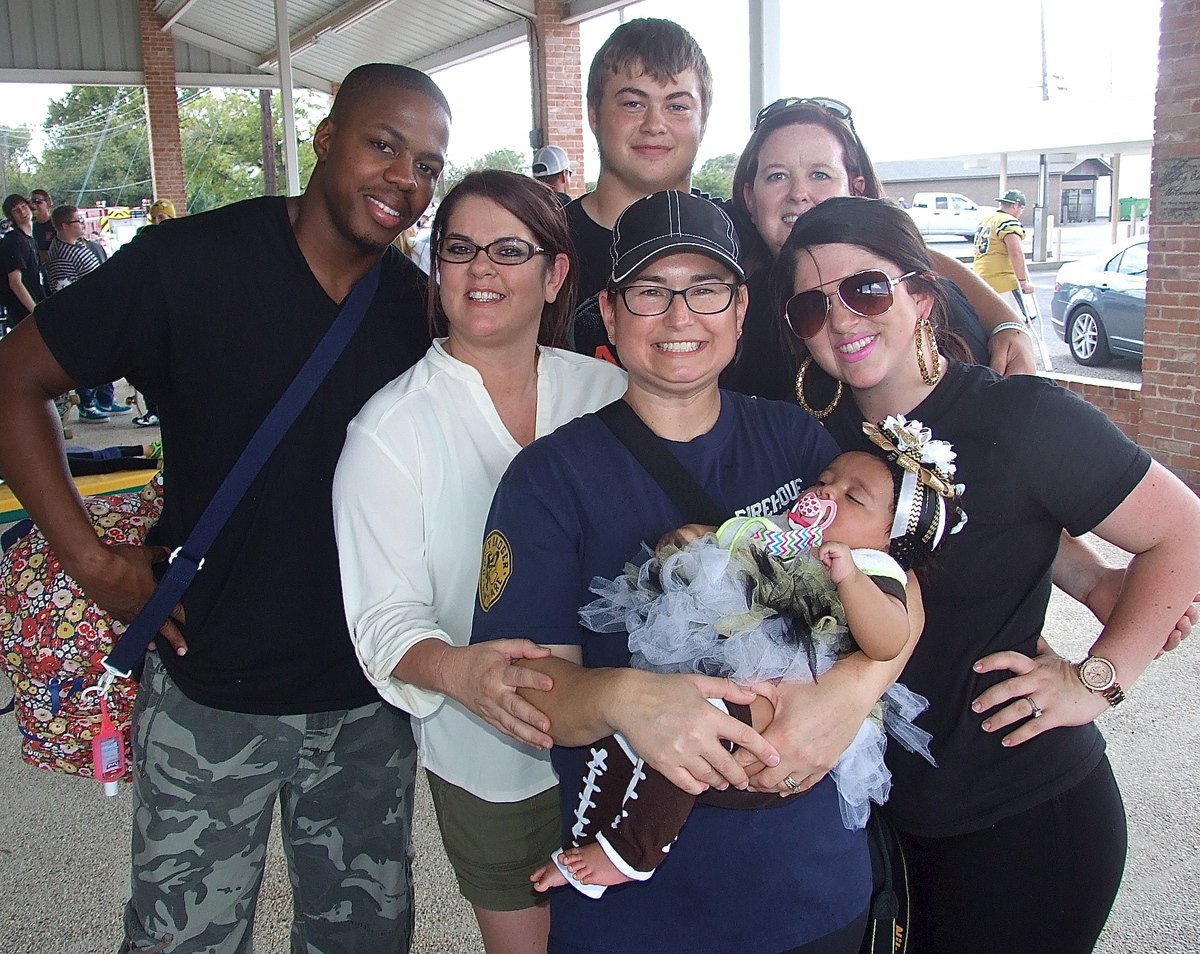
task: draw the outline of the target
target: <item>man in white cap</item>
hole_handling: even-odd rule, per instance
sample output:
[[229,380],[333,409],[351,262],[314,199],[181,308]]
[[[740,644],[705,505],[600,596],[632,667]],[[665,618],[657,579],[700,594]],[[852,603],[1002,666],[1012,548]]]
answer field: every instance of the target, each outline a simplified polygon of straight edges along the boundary
[[563,207],[572,200],[567,191],[572,173],[568,157],[564,149],[555,145],[548,145],[542,147],[535,152],[532,165],[532,177],[546,185],[554,191]]

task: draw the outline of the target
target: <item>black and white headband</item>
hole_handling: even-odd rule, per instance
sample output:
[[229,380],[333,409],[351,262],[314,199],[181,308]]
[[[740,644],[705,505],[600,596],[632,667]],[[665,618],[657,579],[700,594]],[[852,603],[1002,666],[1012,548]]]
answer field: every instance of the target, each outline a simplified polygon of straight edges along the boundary
[[[937,548],[947,532],[958,533],[966,523],[966,514],[953,505],[965,490],[964,485],[954,483],[956,453],[949,442],[933,439],[931,431],[918,420],[906,420],[903,415],[890,416],[878,426],[866,421],[862,428],[867,437],[904,471],[890,535],[892,540],[907,539],[918,543],[929,553]],[[952,511],[955,515],[951,526],[949,516]]]

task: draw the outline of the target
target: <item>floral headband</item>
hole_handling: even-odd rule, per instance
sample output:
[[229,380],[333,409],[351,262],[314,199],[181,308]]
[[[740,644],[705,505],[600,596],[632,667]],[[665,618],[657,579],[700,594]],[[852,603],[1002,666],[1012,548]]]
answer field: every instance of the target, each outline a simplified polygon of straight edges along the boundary
[[[940,545],[948,529],[950,535],[959,532],[966,523],[966,514],[956,505],[966,488],[954,482],[956,453],[949,442],[933,439],[931,431],[918,420],[908,420],[902,415],[890,416],[878,425],[867,422],[863,424],[863,433],[883,451],[888,459],[904,471],[896,506],[891,535],[892,540],[908,540],[930,552]],[[953,526],[946,527],[953,513]]]

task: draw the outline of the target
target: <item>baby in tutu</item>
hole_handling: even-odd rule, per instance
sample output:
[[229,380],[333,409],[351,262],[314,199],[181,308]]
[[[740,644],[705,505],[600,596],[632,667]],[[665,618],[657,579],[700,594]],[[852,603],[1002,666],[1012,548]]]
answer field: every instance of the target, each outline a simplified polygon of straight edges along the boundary
[[[725,676],[745,686],[778,679],[813,681],[840,657],[857,649],[876,660],[893,660],[907,644],[910,629],[906,605],[907,570],[919,567],[966,519],[956,503],[964,488],[954,484],[954,451],[917,422],[898,417],[863,427],[880,453],[850,452],[835,458],[784,518],[735,517],[716,529],[688,526],[663,539],[657,555],[613,580],[593,579],[592,590],[601,597],[579,611],[584,625],[597,632],[627,632],[634,667],[661,672],[697,672]],[[682,828],[696,800],[650,768],[619,734],[593,744],[575,813],[571,845],[559,851],[532,876],[538,891],[569,883],[587,895],[598,898],[606,886],[650,878]],[[929,735],[911,723],[928,702],[898,684],[892,687],[831,773],[838,786],[844,823],[851,829],[866,825],[870,801],[884,802],[890,789],[890,774],[883,763],[884,728],[906,747],[929,758]],[[778,803],[775,793],[709,792],[700,797],[705,803],[744,808]],[[769,725],[775,710],[762,695],[748,707],[712,701],[761,732]]]

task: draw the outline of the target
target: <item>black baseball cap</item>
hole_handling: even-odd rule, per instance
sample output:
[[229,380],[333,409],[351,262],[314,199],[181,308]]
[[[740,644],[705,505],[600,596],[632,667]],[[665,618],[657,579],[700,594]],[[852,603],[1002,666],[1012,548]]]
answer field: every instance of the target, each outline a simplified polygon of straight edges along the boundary
[[713,258],[730,268],[739,281],[745,281],[745,273],[738,262],[739,244],[733,222],[716,204],[705,198],[677,190],[655,192],[638,200],[623,211],[614,224],[611,252],[613,260],[611,283],[616,285],[626,280],[657,258],[676,252],[696,252]]

